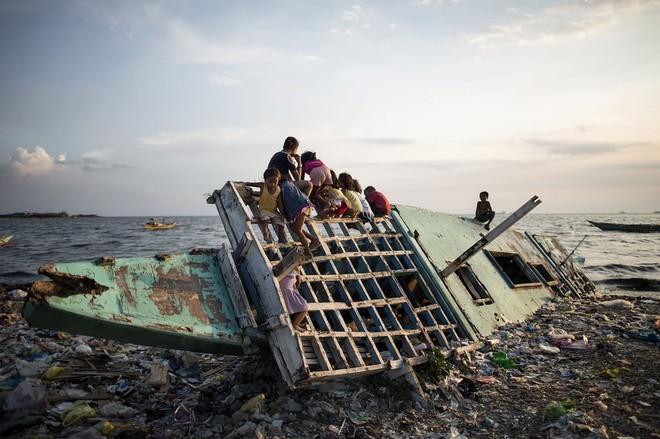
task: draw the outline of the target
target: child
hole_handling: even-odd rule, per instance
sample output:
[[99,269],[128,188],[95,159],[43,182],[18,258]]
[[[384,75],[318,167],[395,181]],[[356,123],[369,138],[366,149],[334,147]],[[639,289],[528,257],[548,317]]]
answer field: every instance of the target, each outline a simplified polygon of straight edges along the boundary
[[364,222],[370,222],[374,220],[374,214],[370,206],[365,197],[362,193],[362,189],[360,184],[357,179],[354,179],[354,186],[356,194],[362,206],[363,210],[359,215],[359,219],[360,218],[364,224]]
[[344,216],[354,217],[361,213],[363,209],[359,199],[356,194],[355,190],[354,181],[350,174],[346,173],[341,173],[338,177],[338,183],[339,187],[344,195],[348,201],[348,208]]
[[376,217],[382,217],[388,215],[391,211],[391,207],[389,202],[385,195],[378,191],[372,186],[368,186],[364,191],[366,199],[372,209],[373,212]]
[[280,288],[283,294],[292,324],[294,331],[300,331],[299,325],[307,315],[309,306],[303,297],[299,293],[297,290],[301,280],[299,267],[296,267],[289,273],[279,281]]
[[309,174],[312,185],[313,185],[310,198],[313,201],[323,208],[327,207],[323,198],[319,196],[320,190],[326,185],[333,185],[333,180],[331,170],[321,160],[317,159],[315,152],[309,151],[305,151],[300,157],[302,164],[302,174]]
[[[285,180],[280,182],[280,186],[281,192],[278,198],[278,205],[285,218],[291,223],[296,234],[305,251],[306,255],[311,256],[311,251],[318,247],[320,244],[319,240],[306,231],[303,227],[306,221],[312,213],[314,206],[306,195],[302,192],[291,181]],[[312,243],[307,243],[309,239]]]
[[495,214],[488,200],[489,194],[485,190],[479,194],[480,200],[476,206],[475,217],[474,219],[482,223],[487,222],[484,226],[486,230],[490,230],[490,224],[494,218]]
[[261,190],[259,201],[260,217],[261,222],[260,225],[264,238],[267,243],[272,243],[273,241],[269,233],[268,224],[272,223],[277,232],[279,244],[283,244],[287,243],[287,239],[283,220],[281,215],[278,211],[278,200],[281,190],[278,184],[282,174],[275,168],[269,168],[263,173],[264,183],[248,183],[248,185],[259,187]]
[[346,211],[348,207],[348,200],[339,189],[332,186],[327,185],[323,186],[319,194],[325,201],[326,207],[320,214],[320,218],[328,218],[341,217]]

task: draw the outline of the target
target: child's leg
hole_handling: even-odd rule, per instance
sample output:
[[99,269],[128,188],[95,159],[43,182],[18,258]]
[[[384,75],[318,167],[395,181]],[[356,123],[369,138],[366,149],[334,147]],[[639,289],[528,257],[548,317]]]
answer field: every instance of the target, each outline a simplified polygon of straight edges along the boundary
[[267,243],[271,243],[272,241],[271,237],[269,232],[268,225],[270,221],[267,217],[261,217],[261,220],[260,225],[261,229],[264,239]]
[[300,214],[296,219],[293,225],[294,232],[295,232],[306,253],[308,254],[312,253],[310,251],[308,242],[306,236],[306,232],[303,231],[303,227],[306,217],[304,214]]
[[304,180],[297,180],[293,182],[296,187],[308,197],[310,197],[312,190],[313,186],[311,182],[312,181]]
[[301,312],[292,314],[290,317],[292,321],[292,325],[295,331],[300,330],[299,326],[302,321],[304,320],[308,313],[308,311],[303,311]]
[[277,232],[279,244],[286,244],[288,241],[285,231],[285,227],[283,225],[277,224],[275,226]]

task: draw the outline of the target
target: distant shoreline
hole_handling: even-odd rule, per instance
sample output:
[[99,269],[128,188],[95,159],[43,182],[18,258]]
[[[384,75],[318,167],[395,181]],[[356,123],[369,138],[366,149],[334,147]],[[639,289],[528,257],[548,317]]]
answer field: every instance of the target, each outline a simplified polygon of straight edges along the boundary
[[99,217],[99,215],[93,214],[70,214],[66,212],[56,212],[58,213],[50,212],[37,213],[35,212],[16,212],[14,213],[4,214],[0,214],[0,219],[32,219],[55,218],[94,218]]

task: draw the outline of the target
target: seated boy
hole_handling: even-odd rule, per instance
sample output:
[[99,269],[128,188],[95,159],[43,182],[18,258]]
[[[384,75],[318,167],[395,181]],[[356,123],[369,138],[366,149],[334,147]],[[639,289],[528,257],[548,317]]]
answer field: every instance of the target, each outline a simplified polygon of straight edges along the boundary
[[391,210],[391,207],[389,202],[385,195],[378,191],[372,186],[367,186],[364,191],[365,197],[371,208],[376,218],[377,217],[382,217],[390,214]]
[[488,200],[489,195],[487,191],[480,192],[480,200],[476,206],[475,217],[474,219],[478,221],[483,223],[485,222],[484,226],[486,230],[490,230],[490,224],[494,218],[495,214]]

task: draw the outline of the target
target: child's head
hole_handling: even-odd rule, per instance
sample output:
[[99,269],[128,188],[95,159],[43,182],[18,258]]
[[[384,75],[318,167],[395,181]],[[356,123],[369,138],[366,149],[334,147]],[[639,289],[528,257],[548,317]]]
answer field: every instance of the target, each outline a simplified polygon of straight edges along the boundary
[[279,170],[275,168],[268,168],[263,175],[265,186],[270,193],[274,193],[281,177]]
[[310,161],[314,161],[317,160],[316,153],[312,151],[305,151],[301,156],[301,161],[303,164]]
[[367,186],[364,190],[364,192],[365,196],[376,190],[373,186]]
[[340,173],[338,177],[338,181],[339,187],[344,189],[353,191],[354,190],[354,181],[350,174],[346,173]]
[[487,191],[482,191],[479,195],[481,201],[486,201],[488,199],[489,195]]
[[359,193],[362,193],[362,188],[358,180],[356,179],[353,180],[354,184],[354,190]]
[[298,140],[294,137],[289,136],[285,140],[283,146],[283,151],[289,152],[292,153],[296,153],[299,144]]

